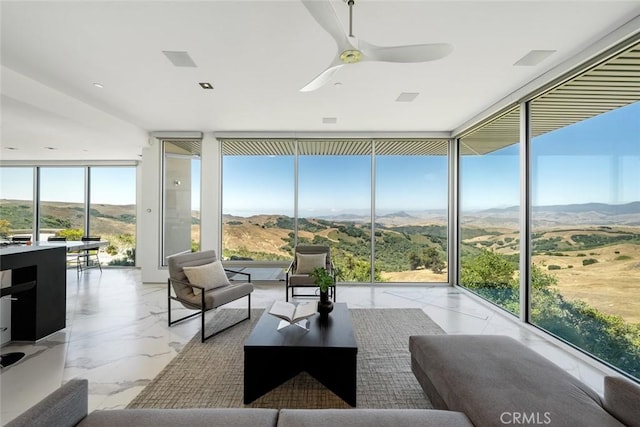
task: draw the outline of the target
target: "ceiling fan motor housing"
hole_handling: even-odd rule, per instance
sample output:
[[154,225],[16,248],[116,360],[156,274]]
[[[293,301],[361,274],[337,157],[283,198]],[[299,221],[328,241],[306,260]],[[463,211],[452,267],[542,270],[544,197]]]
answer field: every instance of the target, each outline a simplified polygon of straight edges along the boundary
[[347,64],[351,63],[355,63],[359,61],[362,57],[362,53],[358,50],[353,49],[349,49],[342,52],[340,56],[341,61]]

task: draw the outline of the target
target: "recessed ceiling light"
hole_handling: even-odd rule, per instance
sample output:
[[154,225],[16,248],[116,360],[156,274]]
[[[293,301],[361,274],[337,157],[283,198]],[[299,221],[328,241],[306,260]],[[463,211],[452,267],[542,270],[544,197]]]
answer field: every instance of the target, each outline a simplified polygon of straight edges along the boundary
[[539,64],[545,59],[557,51],[555,50],[532,50],[524,56],[515,63],[514,62],[514,66],[534,66]]
[[334,86],[338,87],[342,86],[342,83],[340,82],[336,82],[335,81]]
[[104,87],[101,83],[95,82],[94,81],[93,86],[100,89],[104,88]]
[[199,85],[204,89],[213,89],[213,85],[211,83],[205,82],[200,82]]
[[4,147],[5,149],[10,150],[17,150],[17,148],[15,147]]
[[322,118],[322,123],[325,124],[336,124],[337,122],[337,118],[335,117],[326,117]]
[[47,146],[49,147],[44,147],[45,149],[50,150],[57,150],[55,149],[57,148],[53,147]]
[[198,67],[193,60],[186,51],[161,51],[169,60],[174,66],[179,67]]
[[419,94],[420,93],[408,92],[403,92],[397,97],[396,102],[411,102],[415,100],[415,99]]

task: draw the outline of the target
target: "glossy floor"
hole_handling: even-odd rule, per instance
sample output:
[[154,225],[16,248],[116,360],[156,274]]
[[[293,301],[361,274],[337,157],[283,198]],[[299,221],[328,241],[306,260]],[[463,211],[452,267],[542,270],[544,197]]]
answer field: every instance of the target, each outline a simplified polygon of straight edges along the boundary
[[[193,319],[169,328],[167,324],[166,284],[141,284],[139,271],[134,269],[106,269],[101,273],[97,270],[86,271],[77,279],[75,271],[69,271],[67,291],[67,328],[36,343],[13,343],[3,346],[2,353],[23,351],[27,355],[19,363],[3,369],[0,374],[1,408],[1,423],[5,424],[71,378],[85,378],[89,380],[89,410],[123,408],[142,390],[199,330],[199,320]],[[592,362],[573,350],[549,340],[529,327],[525,327],[462,290],[445,286],[420,287],[416,286],[339,286],[338,301],[347,303],[350,308],[421,308],[449,334],[502,334],[514,337],[551,360],[601,393],[603,376],[613,372]],[[257,284],[251,300],[254,308],[265,308],[275,300],[284,298],[284,284]],[[242,306],[246,303],[244,299],[232,305]]]

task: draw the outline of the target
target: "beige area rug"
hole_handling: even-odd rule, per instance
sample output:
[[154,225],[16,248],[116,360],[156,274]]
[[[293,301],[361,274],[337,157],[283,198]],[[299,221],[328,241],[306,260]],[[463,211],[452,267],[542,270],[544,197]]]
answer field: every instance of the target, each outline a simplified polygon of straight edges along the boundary
[[[350,408],[347,404],[308,374],[302,373],[247,405],[243,404],[243,344],[263,310],[252,310],[252,318],[210,339],[203,344],[198,333],[168,365],[142,391],[127,407],[132,408],[193,408],[222,407],[302,408]],[[421,309],[351,309],[351,314],[358,344],[357,408],[433,408],[411,371],[408,347],[409,335],[432,334],[445,334]],[[223,309],[215,313],[206,330],[230,324],[239,319],[247,312],[239,309]]]

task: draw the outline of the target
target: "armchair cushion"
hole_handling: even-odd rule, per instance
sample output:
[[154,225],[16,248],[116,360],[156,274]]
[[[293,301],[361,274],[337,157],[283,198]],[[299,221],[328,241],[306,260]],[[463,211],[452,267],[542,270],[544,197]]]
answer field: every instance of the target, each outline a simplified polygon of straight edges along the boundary
[[[216,288],[230,285],[230,283],[221,262],[219,260],[214,262],[198,266],[187,266],[183,267],[184,272],[191,284],[203,287],[205,291]],[[193,287],[193,293],[196,295],[200,295],[201,289]]]
[[[208,310],[219,307],[227,303],[243,297],[247,295],[253,291],[253,284],[246,282],[242,283],[235,283],[228,286],[219,287],[205,293],[205,310]],[[196,295],[192,294],[185,298],[181,298],[180,301],[183,305],[193,309],[200,309],[202,304],[201,301],[201,295]]]
[[311,274],[316,267],[325,268],[326,264],[326,253],[310,254],[303,254],[299,253],[295,255],[297,260],[296,265],[295,274]]

